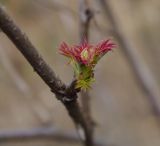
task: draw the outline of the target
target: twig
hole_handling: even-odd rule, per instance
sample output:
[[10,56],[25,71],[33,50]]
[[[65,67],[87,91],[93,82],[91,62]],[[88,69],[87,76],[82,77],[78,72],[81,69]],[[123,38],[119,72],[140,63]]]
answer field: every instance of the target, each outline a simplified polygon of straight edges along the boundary
[[[42,128],[37,128],[27,129],[15,130],[9,131],[11,130],[0,131],[0,141],[1,143],[21,141],[28,140],[38,140],[51,139],[57,141],[63,142],[67,142],[74,143],[81,142],[77,134],[73,132],[65,132],[60,131],[57,129],[53,127],[46,127]],[[102,142],[102,139],[100,143],[100,140],[97,140],[96,142],[96,146],[102,146],[106,145]]]
[[21,140],[30,140],[39,139],[44,138],[42,139],[49,138],[47,139],[51,138],[55,140],[64,141],[69,141],[74,142],[79,141],[78,135],[77,137],[76,134],[66,132],[66,133],[58,131],[56,128],[52,127],[47,127],[45,128],[37,128],[27,129],[19,130],[15,130],[9,131],[11,130],[0,131],[0,142],[18,141]]
[[85,38],[87,40],[88,40],[89,32],[89,27],[90,21],[93,16],[93,13],[89,7],[88,2],[87,0],[79,0],[79,18],[80,24],[79,23],[80,32],[79,30],[80,34],[80,37],[79,35],[80,39],[80,42],[83,42]]
[[[79,17],[80,25],[79,23],[80,38],[80,42],[81,44],[84,40],[85,38],[88,42],[89,40],[89,31],[90,21],[93,16],[93,13],[89,7],[89,4],[87,0],[79,0]],[[82,110],[83,112],[85,117],[88,124],[88,126],[90,130],[90,145],[94,145],[94,140],[93,136],[94,130],[93,123],[91,115],[91,114],[90,97],[88,91],[81,91],[81,98]]]
[[93,120],[91,112],[91,99],[89,93],[89,91],[81,91],[81,96],[82,108],[84,115],[85,116],[88,123],[89,124],[92,136],[93,139],[94,130],[95,122]]
[[89,146],[90,142],[90,131],[87,122],[84,117],[81,111],[80,110],[77,100],[77,95],[76,90],[69,90],[69,92],[68,93],[67,87],[55,74],[53,70],[50,67],[43,59],[36,49],[29,40],[28,38],[13,21],[4,10],[1,6],[0,9],[0,27],[2,30],[8,37],[16,46],[19,51],[20,51],[30,64],[33,68],[34,70],[43,80],[50,88],[52,92],[56,95],[57,99],[61,101],[66,108],[70,116],[76,125],[79,125],[84,130],[85,138],[85,146]]
[[148,99],[150,102],[153,110],[156,115],[160,116],[160,103],[159,99],[160,95],[157,88],[158,86],[155,81],[148,69],[148,68],[142,61],[139,55],[129,42],[129,40],[127,40],[118,25],[118,23],[115,15],[113,14],[108,1],[102,0],[100,0],[101,7],[103,8],[107,18],[108,18],[113,28],[113,32],[115,36],[119,42],[122,47],[122,49],[128,60],[132,68],[136,78],[139,84],[144,91],[147,95]]

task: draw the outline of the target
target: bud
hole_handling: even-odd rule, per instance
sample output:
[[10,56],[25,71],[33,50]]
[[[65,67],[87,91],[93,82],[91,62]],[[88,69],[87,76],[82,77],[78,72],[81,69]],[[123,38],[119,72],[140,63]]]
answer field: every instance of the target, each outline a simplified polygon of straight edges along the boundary
[[116,45],[109,40],[105,40],[101,42],[96,45],[92,45],[90,44],[85,40],[81,45],[77,45],[69,47],[66,43],[63,42],[60,47],[59,49],[60,53],[61,54],[69,58],[70,59],[70,63],[73,67],[77,81],[76,87],[78,88],[85,89],[85,90],[89,88],[90,88],[91,83],[95,81],[94,76],[94,68],[95,66],[98,62],[108,51],[112,50]]

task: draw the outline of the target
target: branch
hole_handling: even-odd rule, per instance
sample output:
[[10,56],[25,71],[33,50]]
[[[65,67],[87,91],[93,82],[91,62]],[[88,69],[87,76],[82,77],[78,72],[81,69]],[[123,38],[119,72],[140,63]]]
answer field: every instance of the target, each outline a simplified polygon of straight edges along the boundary
[[[67,142],[74,143],[81,142],[79,138],[76,134],[77,133],[69,132],[62,132],[53,127],[48,127],[44,128],[38,128],[28,129],[18,130],[8,131],[10,130],[4,131],[0,131],[0,141],[1,143],[8,142],[27,140],[36,140],[51,139],[62,142]],[[104,146],[105,144],[97,140],[96,142],[96,146]]]
[[47,139],[51,138],[55,140],[61,141],[65,141],[74,142],[80,141],[78,137],[77,138],[76,134],[66,132],[66,133],[58,131],[57,129],[52,127],[47,127],[49,128],[37,128],[29,129],[19,130],[7,131],[9,130],[5,131],[0,131],[0,142],[7,142],[12,141],[27,140],[42,139],[49,138]]
[[0,7],[0,27],[2,30],[8,37],[16,46],[19,51],[21,52],[31,65],[33,68],[45,82],[51,89],[53,92],[58,94],[62,89],[62,92],[65,88],[65,86],[55,74],[52,70],[46,63],[40,55],[24,33],[19,29],[17,25],[15,25],[11,18],[7,15],[2,7]]
[[80,39],[80,42],[83,42],[85,38],[86,39],[88,40],[89,34],[89,27],[90,21],[93,16],[93,13],[89,7],[88,2],[87,0],[79,0],[79,18],[80,24],[79,23],[80,32],[79,30],[80,34],[80,37],[79,35]]
[[89,144],[90,135],[90,131],[86,121],[81,111],[80,110],[77,100],[77,91],[73,89],[72,90],[68,90],[67,86],[56,76],[54,72],[50,67],[43,59],[36,49],[29,40],[28,38],[13,21],[4,10],[1,6],[0,8],[0,27],[2,30],[15,45],[19,51],[20,51],[30,64],[33,68],[34,70],[50,88],[52,92],[56,94],[57,99],[61,101],[67,110],[70,116],[76,125],[80,126],[83,129],[85,137],[85,145],[88,146]]
[[[80,40],[81,44],[84,40],[85,38],[88,42],[89,40],[89,29],[91,18],[93,17],[93,13],[89,7],[89,4],[87,0],[79,0],[79,19],[80,23],[79,24]],[[90,140],[89,145],[93,145],[94,144],[94,140],[93,136],[94,130],[93,121],[91,115],[91,114],[90,97],[88,91],[81,91],[81,98],[82,110],[87,122],[90,132]]]
[[156,115],[160,116],[160,103],[159,99],[160,95],[157,88],[158,86],[155,81],[148,69],[148,68],[142,61],[139,55],[133,47],[125,37],[118,25],[120,23],[118,23],[115,15],[113,14],[108,1],[102,0],[100,0],[101,7],[102,7],[106,15],[105,15],[110,22],[113,28],[113,32],[115,36],[119,42],[122,47],[122,50],[126,56],[129,62],[133,69],[133,71],[137,80],[137,81],[141,87],[147,95],[149,101],[150,101],[153,111]]

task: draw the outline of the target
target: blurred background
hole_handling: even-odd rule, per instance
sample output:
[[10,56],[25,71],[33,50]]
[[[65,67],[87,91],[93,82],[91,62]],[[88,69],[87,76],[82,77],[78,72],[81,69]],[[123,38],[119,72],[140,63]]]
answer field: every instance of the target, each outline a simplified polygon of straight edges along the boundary
[[[110,9],[106,9],[101,0],[90,0],[89,4],[94,13],[94,17],[91,21],[89,39],[91,43],[95,44],[101,40],[110,38],[117,44],[117,48],[112,52],[108,53],[99,63],[96,67],[95,72],[96,81],[90,91],[92,113],[93,117],[97,124],[95,132],[95,137],[99,139],[109,146],[160,146],[160,96],[159,92],[160,86],[160,50],[159,46],[160,38],[160,0],[105,0]],[[0,140],[5,131],[24,130],[32,130],[36,128],[54,127],[61,131],[67,132],[75,131],[74,125],[61,103],[55,99],[49,89],[36,73],[7,37],[1,31],[0,36]],[[0,0],[3,5],[10,15],[27,35],[32,42],[61,79],[68,84],[72,81],[73,73],[72,68],[67,64],[67,60],[58,53],[59,44],[64,41],[70,44],[76,44],[80,42],[79,33],[79,4],[77,0]],[[30,146],[36,145],[43,146],[49,146],[53,145],[62,146],[82,145],[79,144],[49,139],[38,139],[36,140],[13,141],[15,140],[0,141],[0,145],[5,146],[9,146],[13,145]]]

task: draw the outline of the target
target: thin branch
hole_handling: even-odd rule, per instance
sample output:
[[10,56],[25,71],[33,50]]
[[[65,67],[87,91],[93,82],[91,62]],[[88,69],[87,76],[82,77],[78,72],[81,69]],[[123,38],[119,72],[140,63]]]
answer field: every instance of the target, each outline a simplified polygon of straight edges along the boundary
[[12,80],[13,80],[14,83],[17,88],[21,93],[29,95],[31,94],[30,89],[30,88],[24,80],[14,68],[12,64],[10,59],[5,50],[2,49],[4,49],[0,44],[0,60],[2,64]]
[[[60,131],[57,129],[53,127],[47,127],[43,128],[37,128],[27,129],[15,130],[9,131],[11,130],[0,131],[0,142],[3,143],[13,142],[25,140],[38,140],[51,139],[55,141],[65,142],[74,143],[79,143],[81,142],[77,134],[72,132],[65,132]],[[105,145],[102,141],[98,140],[96,142],[96,146],[105,146]]]
[[93,138],[94,133],[94,129],[95,123],[92,117],[91,110],[91,98],[89,92],[90,91],[81,91],[81,98],[82,106],[82,110],[87,121],[90,127],[92,138]]
[[[93,16],[93,13],[89,7],[89,2],[86,0],[79,0],[79,22],[80,20],[79,29],[80,29],[79,31],[80,37],[79,35],[80,39],[80,43],[82,43],[84,40],[85,38],[88,42],[89,40],[89,31],[90,21]],[[83,112],[85,117],[88,124],[88,126],[90,130],[90,140],[89,145],[94,145],[94,140],[93,135],[94,131],[93,122],[91,115],[91,111],[90,98],[88,91],[81,91],[81,98],[82,110]]]
[[79,31],[80,33],[80,37],[79,35],[80,39],[80,42],[83,42],[85,38],[86,39],[88,40],[89,34],[89,29],[90,21],[93,16],[93,13],[89,7],[88,1],[86,0],[79,0],[79,19],[80,23],[79,25],[80,31]]
[[85,137],[85,146],[89,146],[90,131],[87,122],[84,117],[81,111],[80,110],[77,100],[77,91],[75,90],[67,90],[67,86],[56,76],[54,72],[37,51],[37,50],[32,44],[29,40],[28,38],[13,21],[4,10],[1,6],[0,8],[0,27],[2,30],[15,45],[17,48],[23,55],[33,68],[34,70],[43,80],[50,88],[53,93],[55,93],[56,97],[63,103],[67,110],[70,116],[76,125],[80,126],[84,131]]
[[66,133],[58,131],[56,128],[52,127],[47,127],[45,128],[34,128],[30,129],[16,130],[12,130],[12,131],[10,130],[0,131],[0,142],[8,142],[12,141],[27,140],[45,139],[45,138],[47,139],[52,138],[53,140],[64,141],[75,142],[80,141],[78,137],[77,135],[76,137],[76,134],[66,132]]
[[138,83],[147,95],[148,99],[150,102],[153,110],[156,115],[160,116],[160,103],[159,99],[160,95],[159,93],[158,86],[152,75],[148,69],[148,67],[142,61],[139,55],[136,51],[135,49],[129,42],[119,27],[118,22],[115,15],[113,14],[108,1],[102,0],[100,0],[101,7],[102,7],[106,15],[105,15],[110,22],[113,28],[113,32],[115,36],[119,42],[122,47],[122,49],[128,60],[132,68]]

